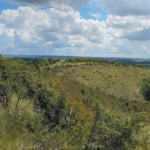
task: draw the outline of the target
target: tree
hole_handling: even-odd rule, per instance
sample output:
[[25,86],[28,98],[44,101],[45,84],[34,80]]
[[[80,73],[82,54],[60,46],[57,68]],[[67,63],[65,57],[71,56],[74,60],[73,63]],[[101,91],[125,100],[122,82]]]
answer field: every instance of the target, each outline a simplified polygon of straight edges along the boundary
[[35,84],[33,80],[33,75],[28,72],[17,72],[14,77],[15,78],[14,81],[15,81],[13,85],[13,89],[14,91],[17,95],[16,109],[18,109],[18,107],[20,100],[27,98],[33,98],[35,94]]

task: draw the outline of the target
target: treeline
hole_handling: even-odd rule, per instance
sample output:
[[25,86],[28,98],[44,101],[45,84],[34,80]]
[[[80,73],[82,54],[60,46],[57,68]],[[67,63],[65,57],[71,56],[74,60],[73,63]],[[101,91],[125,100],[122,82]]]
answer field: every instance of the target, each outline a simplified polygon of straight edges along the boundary
[[142,67],[140,68],[146,67],[146,64],[135,63],[133,60],[132,64],[130,61],[116,60],[105,59],[91,58],[81,58],[83,57],[79,58],[81,57],[75,57],[77,58],[72,58],[65,61],[68,62],[75,63],[79,63],[83,62],[89,64],[97,63],[98,64],[104,64],[102,63],[107,64],[111,64],[117,66],[127,66]]
[[[50,71],[46,69],[50,64],[56,62],[35,60],[28,62],[29,61],[7,59],[1,56],[0,57],[0,102],[1,106],[0,117],[0,123],[2,136],[0,136],[0,149],[20,149],[23,145],[23,149],[43,149],[47,150],[52,149],[77,149],[94,150],[98,149],[105,150],[121,150],[134,149],[139,146],[146,147],[146,144],[140,143],[136,137],[140,129],[140,122],[142,118],[139,114],[128,117],[125,115],[119,115],[116,113],[111,111],[107,111],[100,105],[96,103],[90,105],[83,101],[80,96],[76,97],[69,92],[58,77],[54,77]],[[20,140],[18,145],[17,140]],[[79,62],[81,60],[75,60]],[[87,60],[90,61],[94,60]]]

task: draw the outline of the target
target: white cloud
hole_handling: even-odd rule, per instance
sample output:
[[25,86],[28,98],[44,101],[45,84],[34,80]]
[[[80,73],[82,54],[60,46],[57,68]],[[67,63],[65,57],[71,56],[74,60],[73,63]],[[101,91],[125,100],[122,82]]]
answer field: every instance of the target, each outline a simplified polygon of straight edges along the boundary
[[123,16],[130,15],[150,15],[150,1],[148,0],[105,0],[104,3],[105,8],[110,14]]
[[[103,30],[104,24],[101,22],[93,20],[86,20],[80,17],[79,12],[72,10],[74,9],[69,9],[61,10],[53,8],[45,10],[35,10],[29,7],[19,7],[18,10],[7,10],[3,11],[0,15],[0,35],[2,40],[3,38],[6,43],[14,43],[13,47],[17,50],[18,49],[26,49],[32,47],[32,51],[38,48],[41,49],[41,54],[44,49],[49,50],[49,54],[56,49],[62,49],[66,48],[69,49],[72,47],[78,47],[80,52],[83,47],[87,48],[91,46],[92,42],[100,43],[104,41],[103,36]],[[1,39],[0,44],[0,46],[3,45]]]
[[97,12],[95,13],[90,13],[91,16],[97,19],[100,19],[102,15],[101,13]]
[[87,20],[81,17],[79,12],[73,9],[69,8],[65,9],[51,8],[46,10],[38,9],[34,9],[30,7],[20,7],[16,10],[7,10],[3,11],[0,15],[0,53],[19,54],[48,54],[71,55],[81,55],[104,56],[112,56],[141,57],[139,56],[146,57],[150,54],[149,49],[150,51],[149,36],[146,38],[144,38],[146,33],[148,36],[150,25],[150,16],[119,16],[109,15],[106,20],[100,21],[101,20],[87,19]]

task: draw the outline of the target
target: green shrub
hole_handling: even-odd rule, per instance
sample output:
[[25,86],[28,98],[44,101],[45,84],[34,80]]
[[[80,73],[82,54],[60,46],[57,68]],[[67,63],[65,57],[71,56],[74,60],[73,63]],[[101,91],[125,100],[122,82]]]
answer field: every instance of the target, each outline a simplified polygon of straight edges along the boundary
[[150,101],[150,78],[146,78],[148,79],[144,79],[142,83],[141,91],[143,95],[145,100]]
[[62,93],[62,96],[60,97],[56,100],[55,100],[53,95],[54,95],[53,91],[52,91],[48,88],[42,85],[40,85],[38,90],[36,94],[35,101],[35,110],[38,110],[42,112],[43,114],[44,120],[44,124],[49,126],[51,128],[55,127],[55,126],[60,124],[61,121],[65,114],[65,94]]

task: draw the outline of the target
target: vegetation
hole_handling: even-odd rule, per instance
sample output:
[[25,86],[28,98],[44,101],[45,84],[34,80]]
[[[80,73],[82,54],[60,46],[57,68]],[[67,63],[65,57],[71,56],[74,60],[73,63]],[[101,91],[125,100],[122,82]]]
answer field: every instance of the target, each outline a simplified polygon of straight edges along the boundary
[[[149,115],[150,107],[148,94],[149,90],[149,80],[143,78],[149,78],[150,69],[130,66],[126,64],[100,60],[96,61],[95,59],[79,59],[63,61],[63,60],[11,60],[0,56],[0,134],[0,149],[5,150],[28,149],[45,150],[66,149],[70,150],[74,149],[93,150],[99,149],[104,150],[148,150],[150,140],[149,135],[150,129],[149,122],[150,124]],[[143,99],[142,93],[143,93],[146,100]]]
[[150,78],[146,78],[148,79],[144,79],[142,85],[141,91],[144,97],[147,101],[150,101]]

